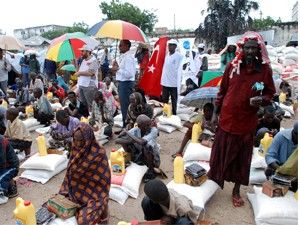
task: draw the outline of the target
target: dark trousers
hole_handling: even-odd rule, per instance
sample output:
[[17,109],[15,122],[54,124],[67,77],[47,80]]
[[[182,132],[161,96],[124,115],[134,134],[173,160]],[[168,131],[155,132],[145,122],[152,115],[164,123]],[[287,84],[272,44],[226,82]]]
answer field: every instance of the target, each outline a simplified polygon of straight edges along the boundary
[[19,171],[15,168],[8,168],[6,169],[0,169],[0,192],[4,192],[5,195],[7,191],[8,191],[11,186],[11,182],[13,178],[17,176],[18,172]]
[[[148,198],[150,197],[145,196],[142,201],[141,205],[144,213],[144,219],[148,221],[157,220],[159,220],[165,215],[160,205],[153,202]],[[174,220],[174,224],[177,225],[191,225],[194,223],[186,217],[179,217],[175,219]]]
[[27,141],[16,139],[9,139],[9,142],[14,149],[18,149],[22,151],[26,150],[30,148],[32,144],[32,141]]
[[123,117],[123,127],[126,127],[125,120],[126,122],[127,113],[129,105],[129,97],[133,92],[134,85],[134,81],[120,81],[118,84],[118,93],[120,101],[122,117]]
[[178,98],[177,87],[170,87],[162,86],[162,101],[163,103],[167,103],[169,102],[169,98],[171,95],[172,109],[172,114],[175,115],[176,115],[177,107],[177,100]]

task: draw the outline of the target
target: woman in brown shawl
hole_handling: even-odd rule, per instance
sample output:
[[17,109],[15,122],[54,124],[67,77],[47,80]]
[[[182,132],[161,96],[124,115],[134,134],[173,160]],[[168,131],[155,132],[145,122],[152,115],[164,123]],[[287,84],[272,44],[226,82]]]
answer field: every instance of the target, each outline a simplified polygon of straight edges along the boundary
[[151,120],[153,117],[153,108],[143,100],[143,96],[138,92],[135,92],[131,94],[129,99],[130,103],[127,114],[126,123],[126,129],[129,130],[134,127],[134,125],[138,116],[144,114],[150,118]]
[[95,138],[93,130],[88,124],[80,123],[73,135],[73,140],[72,149],[66,174],[59,193],[65,196],[71,201],[80,205],[80,207],[75,215],[77,220],[78,225],[84,225],[107,224],[108,214],[108,205],[110,185],[111,176],[108,161],[105,150],[98,145]]

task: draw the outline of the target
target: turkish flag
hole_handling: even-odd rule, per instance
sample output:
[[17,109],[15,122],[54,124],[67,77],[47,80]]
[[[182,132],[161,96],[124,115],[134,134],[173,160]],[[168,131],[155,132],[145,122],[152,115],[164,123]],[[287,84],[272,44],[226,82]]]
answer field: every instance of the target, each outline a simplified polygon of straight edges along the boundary
[[162,94],[161,93],[162,88],[160,83],[161,81],[162,71],[164,63],[168,38],[169,37],[162,37],[154,44],[154,49],[146,68],[141,79],[139,83],[139,87],[144,91],[146,95],[158,97]]

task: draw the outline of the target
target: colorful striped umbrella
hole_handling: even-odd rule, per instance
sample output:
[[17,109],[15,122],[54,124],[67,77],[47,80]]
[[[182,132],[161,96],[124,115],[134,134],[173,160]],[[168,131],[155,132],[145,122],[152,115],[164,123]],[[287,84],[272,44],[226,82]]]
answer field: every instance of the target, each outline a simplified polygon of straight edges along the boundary
[[61,36],[56,38],[51,42],[48,50],[46,55],[46,59],[47,59],[58,62],[67,60],[69,61],[74,59],[80,57],[81,53],[82,52],[78,49],[84,45],[86,44],[90,46],[88,47],[94,48],[100,43],[96,40],[88,36],[81,32],[77,32],[73,33],[67,33]]
[[204,71],[203,74],[202,81],[200,87],[215,87],[220,85],[222,78],[223,72],[219,71]]
[[94,36],[100,38],[109,38],[118,39],[120,40],[125,39],[137,41],[142,42],[148,42],[148,40],[146,36],[142,30],[140,28],[133,24],[120,20],[109,20],[105,21],[102,21],[98,23],[91,27],[89,31],[88,30],[87,35]]
[[68,64],[63,66],[62,65],[61,70],[73,72],[76,72],[76,69],[74,65],[72,64]]

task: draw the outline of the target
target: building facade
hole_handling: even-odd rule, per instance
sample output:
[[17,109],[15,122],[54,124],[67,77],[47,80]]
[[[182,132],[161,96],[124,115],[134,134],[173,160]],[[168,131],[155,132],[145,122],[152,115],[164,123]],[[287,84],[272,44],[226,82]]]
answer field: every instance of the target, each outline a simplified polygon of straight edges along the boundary
[[14,36],[19,39],[23,39],[24,40],[34,36],[42,35],[44,33],[49,31],[62,30],[63,30],[69,27],[65,26],[55,25],[46,25],[44,26],[40,26],[32,27],[21,29],[15,29],[14,32]]

